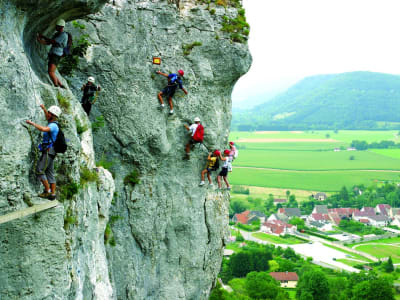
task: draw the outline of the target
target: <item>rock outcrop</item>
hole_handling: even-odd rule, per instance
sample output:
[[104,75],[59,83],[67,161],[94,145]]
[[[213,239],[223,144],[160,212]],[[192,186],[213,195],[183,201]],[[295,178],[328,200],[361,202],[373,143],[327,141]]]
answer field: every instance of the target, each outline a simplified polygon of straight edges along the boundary
[[[26,207],[29,199],[35,203],[42,201],[34,196],[40,189],[31,166],[35,159],[35,147],[40,135],[32,129],[32,138],[20,123],[28,118],[44,125],[39,103],[62,105],[64,131],[69,141],[70,150],[57,158],[58,183],[63,193],[63,205],[36,215],[0,225],[0,299],[206,299],[219,271],[225,238],[227,234],[229,193],[209,187],[198,187],[200,171],[204,167],[207,151],[199,144],[192,150],[190,161],[183,161],[184,147],[189,137],[183,125],[198,115],[205,127],[205,145],[210,149],[226,147],[231,117],[231,93],[235,83],[249,68],[251,59],[246,44],[232,42],[228,34],[221,31],[223,16],[234,18],[238,12],[234,7],[212,6],[212,10],[194,0],[179,1],[117,0],[108,2],[76,0],[38,1],[0,1],[0,96],[2,117],[1,132],[3,140],[0,150],[0,215]],[[58,16],[84,24],[84,34],[88,34],[91,45],[72,77],[66,77],[70,89],[58,91],[51,86],[46,73],[46,49],[34,42],[36,31],[50,34]],[[157,92],[167,84],[165,78],[154,73],[159,68],[165,72],[185,71],[184,85],[189,95],[177,91],[174,98],[175,114],[171,116],[158,108]],[[105,126],[91,132],[88,119],[79,104],[80,88],[88,76],[94,76],[103,89],[89,117],[93,123],[100,116],[104,116]],[[77,40],[83,31],[68,24],[67,29]],[[97,174],[97,182],[84,180],[85,172]],[[152,56],[162,57],[162,65],[157,67],[152,64]],[[81,181],[78,193],[68,194],[69,188]],[[95,161],[107,166],[113,174],[101,167],[95,168]]]

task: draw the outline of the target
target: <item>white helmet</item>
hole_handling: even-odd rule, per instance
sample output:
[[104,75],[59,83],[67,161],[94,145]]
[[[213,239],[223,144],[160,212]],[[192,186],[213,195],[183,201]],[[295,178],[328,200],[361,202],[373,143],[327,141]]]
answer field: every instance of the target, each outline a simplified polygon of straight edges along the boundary
[[59,19],[56,24],[58,26],[65,27],[65,20],[63,19]]
[[58,117],[61,115],[61,109],[57,106],[53,106],[55,105],[51,106],[48,110],[48,112],[49,112],[55,116]]
[[200,118],[199,117],[195,117],[194,120],[194,122],[200,122]]
[[95,83],[95,78],[91,76],[89,77],[88,77],[87,81],[93,83]]

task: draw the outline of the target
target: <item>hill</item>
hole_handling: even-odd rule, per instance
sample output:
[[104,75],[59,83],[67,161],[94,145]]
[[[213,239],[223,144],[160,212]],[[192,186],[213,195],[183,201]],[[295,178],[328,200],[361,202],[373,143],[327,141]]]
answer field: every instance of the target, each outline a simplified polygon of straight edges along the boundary
[[320,75],[305,78],[275,98],[248,111],[234,112],[232,122],[232,129],[244,131],[251,130],[293,130],[316,129],[400,129],[399,119],[400,109],[400,76],[388,74],[369,72],[351,72],[342,74]]

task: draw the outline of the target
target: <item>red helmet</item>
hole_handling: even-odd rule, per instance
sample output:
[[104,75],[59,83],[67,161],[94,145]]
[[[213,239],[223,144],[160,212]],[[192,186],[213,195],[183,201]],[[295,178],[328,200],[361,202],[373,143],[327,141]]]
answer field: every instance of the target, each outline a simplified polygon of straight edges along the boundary
[[229,155],[230,154],[230,150],[226,149],[225,151],[224,149],[224,154]]
[[215,156],[220,156],[221,152],[219,150],[215,150],[214,153]]
[[234,145],[234,142],[231,141],[230,143],[229,141],[229,145]]
[[184,76],[184,71],[182,70],[178,70],[178,73],[180,76]]

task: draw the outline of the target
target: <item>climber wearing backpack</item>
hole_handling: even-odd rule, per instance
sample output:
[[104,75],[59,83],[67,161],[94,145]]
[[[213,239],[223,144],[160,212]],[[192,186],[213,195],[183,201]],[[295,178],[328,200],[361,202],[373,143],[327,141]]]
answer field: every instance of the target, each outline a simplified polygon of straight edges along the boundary
[[238,155],[238,151],[234,145],[234,142],[230,141],[232,142],[229,142],[230,149],[229,158],[229,162],[228,171],[231,172],[232,172],[233,169],[232,164],[234,160]]
[[64,48],[67,47],[68,39],[68,33],[64,32],[65,22],[63,19],[59,19],[56,24],[56,32],[51,39],[46,37],[41,34],[37,33],[37,40],[40,44],[45,45],[52,45],[50,50],[48,54],[48,72],[49,76],[53,83],[55,87],[65,88],[61,82],[57,77],[55,73],[57,66],[59,63],[61,58],[64,54]]
[[100,86],[96,86],[94,77],[89,76],[87,80],[87,83],[82,86],[81,89],[83,92],[83,96],[81,100],[81,103],[83,108],[87,114],[89,116],[92,105],[95,101],[97,94],[101,89]]
[[39,106],[41,107],[45,115],[45,117],[48,122],[48,126],[42,126],[31,121],[27,119],[26,123],[33,126],[38,130],[43,132],[43,138],[42,143],[38,146],[41,156],[37,165],[36,171],[39,179],[42,183],[44,187],[44,191],[40,194],[38,196],[42,198],[46,198],[52,200],[56,199],[56,184],[54,168],[54,159],[56,155],[56,151],[54,145],[60,130],[57,122],[56,122],[58,118],[61,114],[61,109],[57,106],[51,106],[47,111],[43,104]]
[[173,73],[169,74],[162,73],[161,71],[157,71],[156,73],[166,77],[168,78],[168,83],[166,87],[161,91],[158,94],[158,98],[160,102],[161,108],[162,108],[166,107],[163,101],[163,95],[164,95],[169,98],[168,99],[170,108],[170,114],[173,114],[173,106],[172,97],[173,97],[178,86],[180,87],[187,96],[188,92],[183,88],[182,78],[184,74],[184,70],[178,70],[177,74]]
[[211,186],[213,186],[211,178],[211,172],[214,171],[218,170],[219,166],[219,160],[217,159],[221,158],[221,154],[219,150],[215,150],[212,154],[212,152],[210,152],[207,159],[207,163],[205,168],[201,173],[201,181],[199,185],[199,186],[203,186],[205,183],[205,173],[207,173],[207,175],[210,187]]
[[224,156],[220,158],[223,162],[224,161],[222,168],[222,169],[217,177],[217,180],[219,189],[223,188],[222,187],[221,180],[221,176],[225,182],[226,186],[227,186],[227,190],[230,190],[230,186],[228,181],[227,179],[229,163],[230,161],[229,156],[230,150],[226,149],[225,151],[224,149]]
[[191,137],[188,143],[186,144],[185,149],[186,154],[184,158],[186,160],[190,159],[190,155],[189,154],[191,147],[195,145],[197,143],[202,143],[204,138],[204,128],[200,122],[200,118],[195,116],[194,121],[195,123],[189,126],[185,124],[184,125],[187,130],[191,133]]

